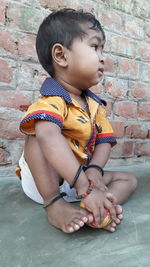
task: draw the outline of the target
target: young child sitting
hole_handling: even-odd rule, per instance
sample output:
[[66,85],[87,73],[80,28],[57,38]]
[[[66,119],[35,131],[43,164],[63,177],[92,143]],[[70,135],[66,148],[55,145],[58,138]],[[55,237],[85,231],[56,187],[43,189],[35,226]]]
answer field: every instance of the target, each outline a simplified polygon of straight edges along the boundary
[[[22,119],[20,126],[21,131],[27,135],[24,148],[24,152],[19,162],[22,186],[25,194],[33,200],[44,205],[50,224],[68,233],[78,230],[86,224],[96,227],[102,227],[113,233],[117,226],[121,221],[123,217],[121,203],[128,199],[137,186],[136,178],[132,174],[120,172],[104,171],[103,168],[109,159],[111,148],[116,142],[112,128],[105,116],[105,108],[106,102],[90,91],[89,88],[99,83],[103,76],[104,66],[104,58],[102,54],[105,42],[105,35],[100,23],[92,14],[81,11],[76,11],[72,9],[63,9],[52,13],[41,24],[37,35],[36,46],[38,57],[41,64],[51,77],[47,78],[41,87],[39,99],[31,105]],[[110,219],[108,225],[99,226],[106,218]],[[81,205],[74,205],[74,201],[81,201]]]

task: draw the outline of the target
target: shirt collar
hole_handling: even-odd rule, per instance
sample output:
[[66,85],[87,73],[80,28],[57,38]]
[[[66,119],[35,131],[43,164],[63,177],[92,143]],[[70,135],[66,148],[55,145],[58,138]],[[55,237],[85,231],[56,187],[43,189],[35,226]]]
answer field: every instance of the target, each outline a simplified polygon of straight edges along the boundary
[[[55,79],[51,78],[46,78],[42,86],[41,87],[40,92],[42,96],[59,96],[63,98],[69,104],[73,104],[73,103],[69,94],[68,91],[65,90]],[[88,89],[87,88],[84,92],[86,95],[94,100],[98,103],[102,105],[102,104],[106,106],[107,105],[106,101],[105,101],[101,99],[96,95]]]

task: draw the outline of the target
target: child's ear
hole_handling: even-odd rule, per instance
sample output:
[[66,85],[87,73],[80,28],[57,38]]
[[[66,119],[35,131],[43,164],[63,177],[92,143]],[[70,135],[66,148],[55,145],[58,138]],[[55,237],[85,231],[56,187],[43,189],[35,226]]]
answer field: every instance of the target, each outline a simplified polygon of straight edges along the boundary
[[58,43],[56,43],[52,48],[52,55],[53,61],[57,64],[62,67],[66,67],[67,66],[66,53],[66,48],[62,45]]

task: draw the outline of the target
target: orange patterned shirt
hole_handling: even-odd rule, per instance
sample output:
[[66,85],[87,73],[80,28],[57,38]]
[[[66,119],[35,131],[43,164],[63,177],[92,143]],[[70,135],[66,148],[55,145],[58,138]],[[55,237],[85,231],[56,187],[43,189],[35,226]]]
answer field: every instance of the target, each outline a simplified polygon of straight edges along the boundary
[[82,109],[76,100],[72,99],[67,91],[55,80],[51,78],[47,78],[43,84],[40,90],[40,96],[38,100],[30,106],[21,121],[20,130],[24,133],[28,135],[35,135],[35,123],[37,119],[46,120],[57,124],[61,128],[62,134],[66,139],[70,147],[81,164],[87,164],[90,160],[94,151],[95,145],[102,143],[111,143],[113,146],[116,142],[112,128],[109,122],[106,117],[106,113],[104,107],[102,107],[106,105],[106,102],[93,93],[88,89],[83,91],[86,97],[89,109],[89,115]]

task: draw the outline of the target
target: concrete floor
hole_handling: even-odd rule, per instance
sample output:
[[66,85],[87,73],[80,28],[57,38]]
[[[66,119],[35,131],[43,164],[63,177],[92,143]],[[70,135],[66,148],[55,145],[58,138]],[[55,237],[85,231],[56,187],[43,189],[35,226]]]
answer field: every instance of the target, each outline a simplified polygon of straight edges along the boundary
[[103,230],[99,230],[85,227],[79,231],[72,234],[66,234],[56,229],[48,224],[45,212],[42,207],[34,203],[23,194],[19,180],[15,177],[1,177],[0,182],[0,267],[39,267],[43,266],[62,267],[113,267],[150,267],[150,176],[150,168],[146,165],[140,166],[124,167],[123,170],[132,172],[137,175],[139,182],[139,186],[136,192],[124,206],[124,220],[115,233],[109,233]]

